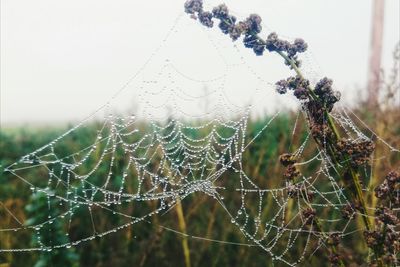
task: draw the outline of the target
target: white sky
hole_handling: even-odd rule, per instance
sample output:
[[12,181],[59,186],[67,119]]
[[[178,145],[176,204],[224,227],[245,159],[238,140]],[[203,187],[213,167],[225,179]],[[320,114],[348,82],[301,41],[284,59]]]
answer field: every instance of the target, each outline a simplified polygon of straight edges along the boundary
[[[81,120],[102,105],[139,69],[158,46],[183,9],[183,0],[158,1],[50,0],[3,0],[1,6],[1,125]],[[372,0],[233,0],[225,2],[239,19],[244,19],[249,13],[258,13],[262,17],[266,32],[273,30],[284,36],[301,37],[309,44],[313,65],[321,75],[326,75],[334,79],[337,88],[341,90],[347,101],[357,95],[357,88],[365,87],[367,70]],[[200,26],[186,15],[179,20],[177,34],[161,53],[162,57],[176,57],[178,67],[200,79],[218,76],[218,62],[211,62],[201,39],[207,39]],[[386,0],[383,63],[384,68],[390,68],[393,47],[400,38],[400,0]],[[239,75],[229,75],[232,99],[243,99],[246,95],[244,78]],[[243,54],[259,70],[271,56],[257,57],[243,50]],[[233,44],[215,28],[206,33],[214,36],[221,47]],[[267,80],[274,82],[276,77],[284,78],[287,73],[278,69],[266,69],[266,73],[272,73]],[[207,7],[222,3],[216,0],[205,1]],[[158,71],[156,65],[148,68],[149,75]],[[122,101],[132,99],[134,95],[122,97]],[[213,67],[205,67],[208,61]]]

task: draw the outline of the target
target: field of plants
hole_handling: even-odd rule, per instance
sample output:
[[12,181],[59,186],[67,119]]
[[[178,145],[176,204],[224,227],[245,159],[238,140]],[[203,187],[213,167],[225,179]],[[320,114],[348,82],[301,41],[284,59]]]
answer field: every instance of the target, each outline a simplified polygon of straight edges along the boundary
[[[237,245],[233,243],[246,243],[246,239],[238,232],[236,225],[231,223],[216,200],[205,194],[197,193],[184,199],[180,206],[176,206],[166,214],[153,216],[150,223],[143,222],[131,226],[114,234],[68,249],[60,249],[50,252],[0,253],[0,266],[166,266],[185,266],[185,257],[190,257],[191,266],[269,266],[271,260],[256,246]],[[305,137],[305,129],[298,129],[293,137],[287,135],[297,114],[284,114],[275,119],[268,133],[260,137],[243,155],[243,168],[254,177],[256,182],[264,188],[277,188],[284,184],[283,169],[279,162],[279,156],[291,146],[298,146]],[[39,193],[32,195],[31,189],[11,174],[1,173],[0,199],[2,204],[21,220],[32,223],[43,221],[47,215],[48,203],[46,195]],[[41,128],[33,129],[16,128],[2,129],[1,136],[0,159],[3,167],[17,161],[20,157],[51,141],[68,128],[59,127],[55,129]],[[374,117],[370,111],[356,110],[356,113],[367,121],[373,129],[377,129],[379,136],[396,147],[400,146],[400,128],[399,121],[400,111],[398,107],[390,110],[376,110]],[[369,206],[377,205],[373,189],[382,182],[388,169],[399,169],[400,155],[395,153],[391,158],[385,158],[387,147],[378,142],[372,163],[371,179],[363,181],[368,194]],[[361,232],[342,239],[339,250],[347,265],[358,266],[362,264],[367,252]],[[11,232],[0,232],[0,243],[2,248],[11,248],[28,247],[36,243],[38,236],[34,234],[16,235]],[[80,130],[72,134],[63,148],[67,154],[75,148],[90,144],[98,126],[95,122],[91,127]],[[72,238],[84,235],[92,230],[92,222],[88,216],[86,209],[78,209],[69,231]],[[55,223],[45,227],[39,236],[47,242],[65,239],[66,224]],[[327,259],[326,251],[319,249],[314,257],[306,259],[305,266],[325,266]],[[105,227],[109,224],[118,224],[121,219],[111,214],[96,217],[96,227]],[[0,223],[2,229],[17,224],[2,206]],[[267,118],[249,122],[250,138],[265,122]],[[299,243],[297,247],[292,247],[290,253],[293,258],[299,257],[303,250],[303,243]],[[233,178],[227,172],[220,180],[220,185],[227,187]],[[39,183],[45,173],[29,172],[32,180]],[[105,167],[96,174],[95,180],[102,180],[107,171]],[[240,200],[240,194],[235,194],[226,205],[233,205]],[[267,217],[273,207],[267,204],[263,206],[262,214]],[[139,207],[144,210],[150,206],[157,205],[157,201],[150,201]],[[315,164],[310,164],[302,173],[315,172]],[[53,202],[52,213],[57,213],[60,208]],[[173,229],[190,235],[185,236],[165,229]],[[229,241],[229,244],[214,242],[206,239]],[[275,246],[285,247],[287,243],[283,240]],[[119,154],[115,160],[121,160],[125,155]],[[318,244],[308,244],[310,250]],[[361,224],[361,218],[356,218],[357,224]],[[189,255],[185,255],[185,246],[189,251]],[[182,220],[186,223],[184,227],[180,224]],[[314,153],[306,150],[305,155]],[[183,214],[180,218],[179,209]]]
[[[400,43],[394,48],[392,68],[385,73],[381,67],[383,1],[375,1],[368,87],[352,105],[344,104],[342,93],[331,78],[321,76],[305,39],[286,37],[264,26],[261,16],[254,13],[238,18],[224,3],[210,7],[201,0],[187,0],[183,5],[184,16],[179,15],[166,36],[144,64],[103,104],[78,123],[66,125],[0,127],[0,267],[135,266],[183,266],[187,267],[218,266],[398,266],[400,262]],[[250,55],[258,59],[267,54],[275,56],[268,64],[280,64],[281,69],[246,59]],[[210,72],[208,77],[186,72],[189,66],[202,72]],[[123,111],[122,103],[130,100],[126,93],[134,93],[127,112]],[[200,43],[194,51],[191,46],[180,47],[187,41]],[[200,56],[192,62],[186,58],[185,53]],[[200,40],[200,29],[206,33],[204,45]],[[195,25],[198,34],[189,38]],[[204,47],[204,55],[195,51]]]

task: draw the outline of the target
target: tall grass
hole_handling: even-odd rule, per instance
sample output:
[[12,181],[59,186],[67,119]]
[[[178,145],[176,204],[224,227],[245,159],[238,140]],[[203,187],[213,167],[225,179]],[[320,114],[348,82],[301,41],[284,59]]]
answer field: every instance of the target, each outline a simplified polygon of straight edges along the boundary
[[[111,235],[75,247],[80,266],[186,266],[190,260],[190,266],[267,266],[271,263],[269,258],[263,251],[256,247],[229,245],[187,237],[166,230],[164,226],[195,236],[240,243],[247,243],[244,238],[226,215],[218,203],[205,194],[197,193],[181,202],[182,211],[178,213],[179,221],[174,212],[152,217],[152,224],[140,223]],[[261,188],[275,188],[283,185],[282,174],[283,170],[278,161],[279,156],[291,146],[298,146],[304,139],[306,132],[304,128],[298,129],[293,137],[289,134],[296,118],[296,114],[284,114],[274,120],[267,133],[261,135],[256,141],[243,155],[243,168]],[[3,167],[15,161],[21,156],[49,142],[65,129],[39,129],[32,131],[26,130],[22,129],[5,129],[1,132],[0,159]],[[0,177],[0,199],[10,211],[23,221],[32,216],[25,207],[30,203],[31,190],[10,174],[3,173]],[[374,160],[373,175],[368,183],[371,189],[382,181],[387,169],[399,166],[400,158],[397,154],[385,153],[387,147],[378,143],[376,160]],[[396,147],[400,146],[400,125],[384,126],[398,119],[399,113],[397,108],[388,113],[376,112],[379,118],[367,119],[382,122],[382,137]],[[350,238],[344,238],[341,247],[346,262],[361,264],[367,251],[360,235],[355,234]],[[75,149],[91,142],[99,125],[94,124],[74,133],[62,147],[64,154],[72,153]],[[24,254],[0,253],[0,263],[7,263],[11,266],[32,266],[41,258],[40,254],[45,252],[33,252]],[[78,237],[90,232],[93,227],[86,210],[78,210],[71,227],[71,237]],[[0,232],[0,243],[2,248],[18,248],[29,247],[34,237],[27,234],[18,236],[18,240],[11,234]],[[97,227],[105,227],[111,224],[118,224],[119,217],[111,214],[95,217]],[[0,228],[6,228],[17,225],[6,211],[0,206]],[[256,134],[268,118],[249,122],[249,139]],[[328,257],[319,251],[317,255],[304,263],[323,267]],[[274,208],[272,198],[263,206],[262,215],[267,218]],[[240,200],[240,195],[232,193],[232,197],[225,199],[226,205],[234,207]],[[293,247],[290,253],[294,259],[301,254],[303,248],[300,242],[299,247]],[[363,118],[371,115],[370,111],[359,110],[355,112]],[[312,173],[317,166],[310,164],[301,172]],[[31,179],[40,179],[40,173],[27,173]],[[226,175],[220,178],[228,186],[232,178]],[[157,205],[155,202],[143,203],[142,209],[147,210],[145,206]],[[369,205],[374,205],[375,200],[372,196],[368,201]],[[392,155],[383,160],[380,155]],[[276,246],[286,246],[284,240]],[[299,212],[293,206],[293,213]],[[53,262],[53,266],[59,266],[57,262]],[[122,155],[117,155],[117,162]],[[313,153],[311,150],[304,153]],[[184,221],[186,225],[180,225]]]

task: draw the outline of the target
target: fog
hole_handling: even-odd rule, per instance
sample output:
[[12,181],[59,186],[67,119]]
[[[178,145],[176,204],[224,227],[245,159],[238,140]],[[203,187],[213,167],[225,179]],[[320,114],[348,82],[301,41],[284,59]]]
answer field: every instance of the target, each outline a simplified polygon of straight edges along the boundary
[[[148,86],[144,94],[142,82],[146,80],[166,83],[169,78],[165,76],[157,76],[167,60],[169,72],[176,71],[173,77],[179,77],[178,72],[195,80],[210,80],[221,75],[226,75],[225,91],[229,96],[231,105],[246,105],[251,102],[260,110],[272,111],[285,101],[274,99],[272,87],[264,86],[287,76],[288,72],[277,57],[269,54],[258,58],[237,43],[238,53],[228,37],[221,34],[218,29],[206,29],[183,13],[183,1],[135,1],[73,0],[63,1],[41,0],[37,1],[13,0],[1,2],[1,125],[55,123],[81,120],[105,104],[124,86],[124,92],[110,102],[115,110],[135,111],[145,100],[156,106],[159,99],[166,99],[165,95],[150,97],[158,91],[157,86]],[[303,37],[310,47],[305,59],[305,70],[314,78],[325,75],[334,79],[336,88],[342,92],[346,104],[360,99],[360,93],[366,85],[369,54],[372,0],[274,0],[234,0],[225,2],[239,19],[244,19],[249,13],[257,13],[263,18],[264,36],[272,31],[289,38]],[[400,38],[400,2],[396,0],[386,0],[383,57],[383,68],[389,70],[392,64],[392,50]],[[247,77],[242,69],[229,68],[228,72],[221,71],[227,66],[235,65],[241,56],[245,57],[249,65],[254,67],[266,84],[255,80],[251,75]],[[195,92],[221,86],[212,82],[192,82],[188,80],[181,83],[181,87],[192,88]],[[212,7],[221,1],[205,1],[206,8]],[[193,109],[192,104],[178,106],[187,110]],[[170,28],[174,27],[171,36],[163,42]],[[270,91],[259,95],[260,86]],[[141,69],[140,77],[131,78]],[[255,92],[249,98],[249,87]],[[220,50],[227,55],[217,55]],[[203,108],[199,102],[197,108]]]

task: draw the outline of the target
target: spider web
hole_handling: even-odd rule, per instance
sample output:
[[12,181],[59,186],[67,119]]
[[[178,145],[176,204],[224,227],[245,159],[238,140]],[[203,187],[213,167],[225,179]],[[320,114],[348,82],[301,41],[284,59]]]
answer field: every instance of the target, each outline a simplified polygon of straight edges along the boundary
[[[257,68],[260,63],[245,59],[245,51],[210,32],[201,32],[199,36],[213,53],[204,64],[197,62],[202,70],[211,74],[209,79],[194,77],[182,71],[180,59],[186,56],[181,49],[176,55],[176,34],[191,36],[187,33],[202,28],[183,22],[178,18],[166,37],[144,65],[109,101],[86,119],[51,142],[25,156],[7,168],[7,172],[30,188],[32,195],[44,194],[48,201],[48,215],[46,220],[33,224],[22,220],[2,205],[13,219],[9,228],[0,229],[2,233],[17,235],[23,231],[40,235],[47,225],[59,222],[66,226],[67,242],[60,243],[39,241],[39,246],[23,248],[0,248],[0,252],[50,251],[61,248],[69,248],[116,232],[141,222],[151,223],[150,218],[171,211],[179,201],[184,201],[193,195],[204,194],[217,201],[227,215],[229,220],[246,239],[245,244],[191,235],[162,225],[158,227],[192,238],[227,244],[260,247],[275,261],[294,266],[327,245],[328,238],[332,233],[344,237],[363,230],[349,219],[343,219],[341,212],[343,207],[350,204],[344,189],[334,176],[336,170],[325,150],[320,150],[313,146],[309,130],[296,149],[290,152],[302,161],[294,164],[300,168],[315,165],[312,173],[304,172],[295,183],[286,182],[280,177],[265,176],[267,186],[263,186],[246,171],[243,155],[251,148],[255,141],[266,136],[273,122],[278,118],[281,108],[273,107],[273,115],[255,132],[249,135],[248,124],[249,120],[267,108],[258,103],[270,98],[286,104],[284,110],[297,110],[297,118],[287,135],[293,138],[301,124],[307,124],[305,111],[289,96],[274,96],[274,74],[261,75]],[[341,106],[331,114],[337,124],[354,142],[370,139],[354,122],[354,116],[348,108]],[[74,153],[65,155],[65,144],[78,136],[77,132],[94,123],[97,128],[90,141],[82,142],[82,147],[73,147]],[[113,104],[125,97],[124,93],[133,91],[136,104],[134,115],[122,116]],[[71,224],[83,214],[91,219],[92,227],[86,236],[70,237]],[[249,98],[235,103],[230,92],[235,85],[229,81],[239,74],[246,82]],[[312,54],[305,53],[305,70],[310,80],[317,79],[318,70],[312,62]],[[120,224],[103,227],[96,224],[96,216],[113,216],[121,218]],[[308,208],[314,208],[322,228],[308,223],[302,212]],[[290,251],[294,246],[303,248],[302,253],[294,258]],[[385,143],[394,154],[400,151]],[[222,66],[220,73],[214,70],[213,65]],[[148,202],[157,203],[153,206],[143,205]],[[57,213],[53,212],[53,205],[57,205]],[[192,87],[197,89],[193,92],[187,91]],[[242,104],[247,101],[253,105]],[[272,58],[270,64],[276,64]]]

